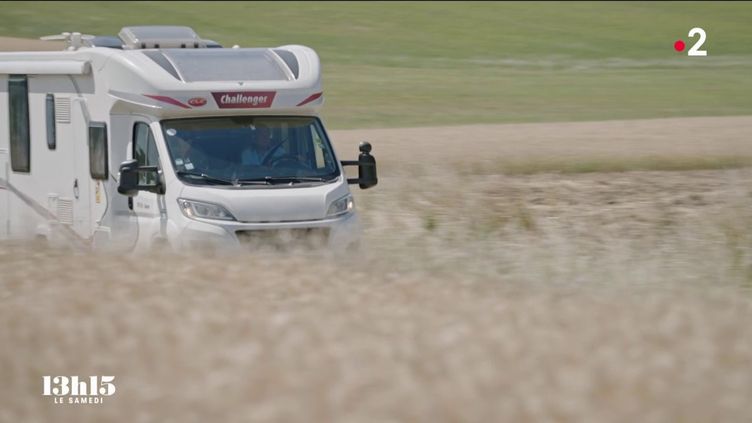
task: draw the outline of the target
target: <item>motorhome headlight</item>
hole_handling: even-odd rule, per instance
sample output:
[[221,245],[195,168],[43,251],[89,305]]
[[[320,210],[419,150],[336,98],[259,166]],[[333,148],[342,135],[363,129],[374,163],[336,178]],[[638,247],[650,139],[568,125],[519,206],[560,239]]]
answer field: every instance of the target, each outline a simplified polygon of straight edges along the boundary
[[236,220],[233,215],[222,206],[215,204],[183,199],[178,199],[178,201],[180,208],[185,215],[190,218],[198,218],[233,221]]
[[342,215],[348,213],[352,211],[354,207],[353,199],[351,195],[349,194],[332,202],[329,207],[327,213],[327,217],[332,217]]

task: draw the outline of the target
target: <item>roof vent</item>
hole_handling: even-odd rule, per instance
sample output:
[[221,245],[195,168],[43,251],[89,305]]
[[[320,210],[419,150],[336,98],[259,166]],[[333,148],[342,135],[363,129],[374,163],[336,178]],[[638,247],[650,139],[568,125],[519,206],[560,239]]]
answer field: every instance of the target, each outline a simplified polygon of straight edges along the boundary
[[206,48],[206,42],[199,37],[192,28],[184,26],[135,26],[131,27],[125,27],[120,30],[119,37],[123,42],[124,49],[170,48]]

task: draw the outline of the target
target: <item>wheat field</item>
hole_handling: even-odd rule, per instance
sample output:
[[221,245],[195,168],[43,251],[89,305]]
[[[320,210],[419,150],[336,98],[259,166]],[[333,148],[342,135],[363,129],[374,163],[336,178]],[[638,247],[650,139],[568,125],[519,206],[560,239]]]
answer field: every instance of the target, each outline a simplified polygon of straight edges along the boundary
[[[207,256],[159,251],[121,256],[52,249],[19,241],[3,242],[0,258],[0,422],[186,422],[197,421],[483,422],[498,421],[665,422],[750,421],[752,408],[752,169],[742,165],[751,154],[752,117],[738,117],[342,131],[332,131],[341,160],[355,156],[357,141],[371,140],[381,173],[378,187],[354,193],[365,229],[362,249],[338,256],[321,251],[255,252]],[[114,375],[117,392],[99,405],[60,405],[41,395],[43,375]]]

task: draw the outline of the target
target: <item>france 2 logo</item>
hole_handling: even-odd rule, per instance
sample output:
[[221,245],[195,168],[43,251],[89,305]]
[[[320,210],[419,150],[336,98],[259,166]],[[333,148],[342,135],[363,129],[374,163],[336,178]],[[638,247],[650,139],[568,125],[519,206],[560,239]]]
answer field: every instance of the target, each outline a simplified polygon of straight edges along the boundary
[[[695,43],[688,51],[687,54],[689,56],[707,56],[707,50],[700,50],[706,39],[706,34],[703,28],[698,27],[694,27],[689,31],[688,36],[690,38],[694,37],[695,35],[699,35],[699,39]],[[674,44],[674,48],[678,53],[684,50],[686,46],[684,40],[677,40]]]

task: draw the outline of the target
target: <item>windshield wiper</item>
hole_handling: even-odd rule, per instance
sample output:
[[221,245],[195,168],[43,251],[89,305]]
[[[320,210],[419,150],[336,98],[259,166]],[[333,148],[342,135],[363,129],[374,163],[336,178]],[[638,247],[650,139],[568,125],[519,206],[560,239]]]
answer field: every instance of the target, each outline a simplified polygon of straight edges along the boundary
[[242,184],[245,183],[263,182],[268,184],[281,183],[290,183],[313,182],[324,182],[329,180],[319,177],[299,177],[293,176],[287,177],[283,177],[265,176],[265,177],[245,179],[238,180],[237,182]]
[[199,178],[207,182],[218,184],[229,185],[236,185],[236,183],[232,181],[224,179],[214,177],[207,175],[203,173],[192,172],[182,171],[178,171],[175,173],[179,176],[188,176],[192,177]]

